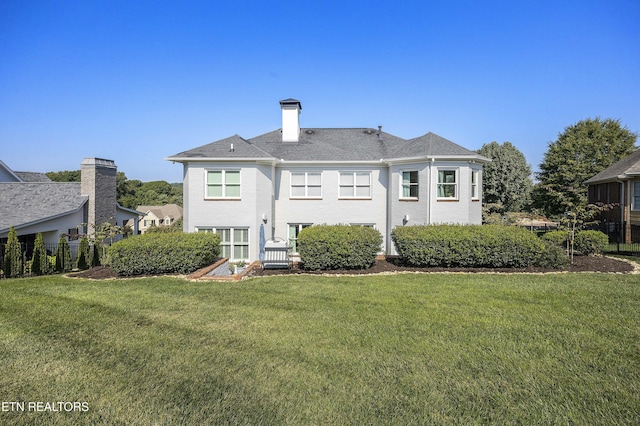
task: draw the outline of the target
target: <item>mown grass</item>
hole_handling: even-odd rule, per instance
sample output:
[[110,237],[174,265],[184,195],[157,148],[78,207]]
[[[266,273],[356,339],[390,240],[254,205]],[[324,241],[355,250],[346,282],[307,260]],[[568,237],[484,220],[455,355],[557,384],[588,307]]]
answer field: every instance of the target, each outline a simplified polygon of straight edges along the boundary
[[0,281],[0,401],[87,401],[89,412],[0,412],[0,424],[500,424],[640,424],[640,282],[638,276],[594,274],[521,275],[409,274],[368,277],[291,276],[254,279],[238,283],[187,282],[176,278],[133,279],[102,282],[54,277]]

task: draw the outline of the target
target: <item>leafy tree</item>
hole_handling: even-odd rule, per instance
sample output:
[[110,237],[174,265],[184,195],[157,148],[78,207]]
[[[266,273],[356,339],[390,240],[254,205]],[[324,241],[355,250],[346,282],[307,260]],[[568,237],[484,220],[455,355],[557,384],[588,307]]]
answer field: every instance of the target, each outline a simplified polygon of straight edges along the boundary
[[61,235],[58,242],[58,246],[56,256],[55,270],[58,272],[63,272],[68,271],[72,269],[72,263],[70,249],[66,239],[64,235]]
[[494,141],[481,147],[478,153],[493,160],[491,163],[485,165],[483,169],[483,201],[489,212],[501,213],[522,211],[530,202],[533,185],[531,178],[532,171],[524,155],[513,145],[509,142],[504,142],[502,145]]
[[17,236],[17,233],[13,227],[11,227],[8,234],[8,238],[5,249],[4,262],[3,269],[4,267],[4,275],[9,278],[21,276],[23,272],[22,255],[21,246]]
[[46,172],[46,176],[50,179],[55,182],[81,182],[81,170],[75,170],[73,171]]
[[31,270],[34,275],[44,275],[50,273],[50,265],[45,245],[44,244],[43,238],[41,233],[38,233],[36,236],[32,258]]
[[583,120],[573,125],[566,127],[555,142],[551,142],[540,166],[540,171],[537,175],[539,183],[534,190],[535,205],[545,211],[546,215],[556,215],[571,211],[587,204],[587,188],[584,184],[585,181],[631,153],[635,150],[637,135],[621,125],[618,120],[597,118]]

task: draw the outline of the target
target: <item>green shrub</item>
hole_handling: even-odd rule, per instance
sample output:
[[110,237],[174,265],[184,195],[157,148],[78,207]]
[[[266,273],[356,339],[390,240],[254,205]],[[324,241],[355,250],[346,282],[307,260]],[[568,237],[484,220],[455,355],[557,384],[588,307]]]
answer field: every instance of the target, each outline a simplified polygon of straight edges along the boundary
[[118,275],[127,276],[147,274],[179,273],[184,274],[189,273],[214,262],[220,256],[220,239],[217,234],[205,233],[153,233],[130,237],[115,243],[108,249],[112,268]]
[[555,230],[547,232],[541,236],[542,239],[562,248],[566,248],[568,237],[569,239],[569,234],[567,230]]
[[381,249],[382,237],[379,231],[371,227],[344,225],[316,225],[302,229],[298,237],[298,248],[304,269],[315,270],[360,269],[370,268],[374,263],[376,255]]
[[421,225],[415,226],[396,227],[392,232],[392,239],[400,256],[409,265],[420,267],[476,267],[499,268],[522,268],[527,267],[560,268],[566,266],[567,260],[562,250],[539,238],[533,233],[523,228],[514,226],[492,225]]
[[584,230],[576,233],[574,240],[574,249],[579,252],[585,255],[601,254],[608,245],[608,236],[600,231],[590,230]]

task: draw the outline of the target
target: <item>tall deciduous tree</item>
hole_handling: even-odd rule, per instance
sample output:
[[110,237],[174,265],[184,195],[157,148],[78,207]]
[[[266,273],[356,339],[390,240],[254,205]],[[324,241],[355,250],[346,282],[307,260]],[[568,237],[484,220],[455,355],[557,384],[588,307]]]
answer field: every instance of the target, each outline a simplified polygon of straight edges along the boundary
[[487,211],[500,213],[521,211],[530,203],[533,184],[531,177],[532,171],[523,153],[518,150],[514,145],[506,141],[502,145],[494,141],[481,147],[478,153],[493,160],[491,163],[485,165],[483,169],[483,201]]
[[584,184],[585,181],[631,153],[635,150],[637,135],[621,125],[619,120],[595,118],[583,120],[565,128],[556,141],[550,143],[540,166],[540,171],[537,175],[539,182],[534,191],[535,205],[550,215],[556,215],[571,211],[587,204],[587,188]]

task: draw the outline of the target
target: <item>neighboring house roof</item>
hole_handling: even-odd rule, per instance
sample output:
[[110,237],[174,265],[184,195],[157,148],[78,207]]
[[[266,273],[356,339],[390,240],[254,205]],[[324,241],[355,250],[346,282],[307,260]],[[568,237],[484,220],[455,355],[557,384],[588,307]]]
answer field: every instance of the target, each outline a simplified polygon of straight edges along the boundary
[[146,215],[150,212],[154,214],[157,218],[163,219],[167,217],[174,219],[178,219],[182,217],[183,213],[183,208],[175,204],[168,204],[161,206],[146,206],[142,205],[137,207],[136,210],[140,212],[144,212]]
[[606,169],[584,182],[587,184],[628,179],[636,176],[640,176],[640,148],[630,155],[615,163]]
[[455,157],[462,156],[484,162],[490,160],[433,133],[409,140],[403,139],[385,132],[369,128],[302,128],[298,142],[283,142],[280,129],[249,139],[244,139],[237,135],[182,152],[167,158],[169,161],[223,159],[265,159],[291,161],[317,161],[340,162],[376,161],[418,157]]
[[44,173],[38,172],[23,172],[15,171],[14,173],[24,182],[52,182],[50,178]]
[[7,230],[11,227],[26,226],[76,211],[81,208],[88,200],[87,196],[80,195],[80,183],[76,182],[70,183],[55,182],[45,183],[41,182],[35,183],[23,182],[19,183],[0,183],[0,232]]
[[18,175],[1,160],[0,161],[0,183],[9,182],[21,182],[22,180]]

